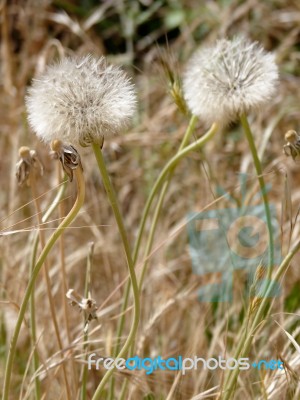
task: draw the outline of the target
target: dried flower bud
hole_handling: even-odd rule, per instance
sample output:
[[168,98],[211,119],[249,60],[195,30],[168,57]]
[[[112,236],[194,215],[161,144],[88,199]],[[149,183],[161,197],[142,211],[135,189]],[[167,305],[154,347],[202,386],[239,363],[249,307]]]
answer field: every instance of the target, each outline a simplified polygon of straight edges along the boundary
[[20,159],[16,165],[16,177],[19,185],[21,186],[25,183],[30,184],[30,174],[33,170],[43,176],[43,167],[39,159],[35,150],[32,150],[25,146],[21,146],[19,150],[19,155]]
[[297,132],[293,130],[289,130],[285,135],[285,139],[287,143],[283,147],[283,151],[285,155],[290,156],[292,157],[294,161],[300,153],[300,137],[297,133]]
[[117,133],[128,125],[135,111],[136,99],[133,85],[130,80],[120,68],[107,64],[104,57],[97,59],[89,56],[80,59],[66,58],[60,62],[48,67],[45,72],[39,78],[34,80],[26,98],[29,122],[39,138],[48,143],[56,139],[75,145],[80,144],[84,146],[94,143],[101,144],[104,137]]
[[88,298],[84,298],[73,289],[71,289],[67,292],[66,297],[71,300],[70,305],[73,306],[78,306],[79,310],[84,312],[86,319],[84,331],[86,332],[87,331],[89,322],[97,318],[96,312],[98,308],[96,304],[96,301],[89,296]]
[[265,51],[257,42],[252,43],[242,37],[237,37],[232,40],[219,40],[213,48],[202,48],[196,52],[187,65],[183,83],[185,99],[192,113],[198,116],[209,124],[215,122],[225,125],[237,119],[241,114],[246,113],[253,109],[257,109],[269,101],[275,92],[278,75],[278,69],[275,63],[274,55]]
[[69,145],[64,145],[61,141],[57,140],[55,140],[51,142],[51,148],[53,153],[56,153],[57,157],[60,161],[62,165],[62,168],[68,176],[71,183],[73,179],[73,170],[79,167],[83,170],[83,169],[80,156],[76,149],[73,146]]

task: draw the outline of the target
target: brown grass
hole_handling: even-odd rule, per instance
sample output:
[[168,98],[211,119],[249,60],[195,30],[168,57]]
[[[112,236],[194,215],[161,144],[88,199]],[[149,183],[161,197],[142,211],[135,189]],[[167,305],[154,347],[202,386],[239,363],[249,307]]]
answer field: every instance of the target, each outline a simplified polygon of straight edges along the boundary
[[[24,102],[24,95],[31,78],[50,61],[64,54],[106,54],[112,62],[126,64],[137,85],[139,100],[139,112],[130,131],[122,136],[112,138],[105,143],[104,152],[132,243],[135,238],[142,209],[152,185],[165,163],[176,152],[189,118],[180,112],[169,93],[168,80],[158,60],[165,48],[172,68],[180,76],[187,58],[198,45],[212,42],[217,38],[242,32],[254,40],[259,40],[268,50],[275,51],[281,74],[281,83],[276,97],[264,111],[250,117],[258,148],[263,148],[265,179],[272,186],[269,194],[271,202],[276,205],[281,232],[281,251],[285,254],[291,241],[299,235],[299,165],[281,154],[285,131],[299,129],[300,113],[300,70],[299,33],[300,5],[298,0],[198,1],[172,2],[164,1],[100,2],[87,10],[76,1],[1,1],[0,148],[1,191],[0,195],[1,243],[1,379],[4,369],[6,352],[28,278],[33,235],[37,228],[37,220],[29,187],[17,187],[15,176],[18,148],[23,145],[36,149],[45,167],[44,177],[38,181],[41,210],[46,211],[57,190],[56,161],[51,159],[45,146],[38,141],[27,126]],[[249,204],[256,205],[258,188],[250,154],[240,126],[234,125],[221,134],[200,153],[193,154],[178,166],[168,193],[158,227],[141,298],[142,306],[141,322],[136,342],[137,353],[144,357],[162,356],[205,357],[232,356],[248,302],[244,292],[245,273],[235,272],[233,303],[199,303],[196,292],[202,285],[219,281],[218,273],[198,277],[193,273],[187,237],[186,218],[188,212],[235,206],[215,191],[218,186],[229,192],[238,202],[242,201],[238,173],[248,173],[247,190]],[[127,274],[126,264],[117,228],[90,149],[80,149],[87,186],[87,199],[80,215],[64,235],[64,248],[68,287],[83,295],[89,243],[95,242],[91,284],[92,296],[99,306],[98,321],[91,321],[89,337],[90,350],[107,357],[111,355]],[[299,353],[275,320],[299,342],[299,256],[296,256],[281,283],[281,294],[275,301],[269,318],[257,334],[251,349],[250,360],[283,358],[286,364],[286,372],[249,370],[240,373],[235,399],[299,399]],[[222,382],[222,371],[197,370],[180,377],[177,372],[157,371],[151,375],[135,371],[116,374],[116,399],[125,378],[129,378],[128,399],[189,399],[216,398]],[[45,282],[41,276],[36,286],[36,316],[42,392],[47,399],[66,398],[61,359],[54,334]],[[84,357],[82,348],[83,318],[76,308],[68,307],[71,341],[67,340],[63,303],[65,299],[60,270],[60,255],[58,245],[48,260],[53,295],[64,348],[63,355],[73,399],[78,399],[80,371]],[[34,398],[29,322],[28,312],[19,340],[11,390],[11,399]],[[88,372],[87,399],[91,397],[104,371]],[[69,183],[63,204],[65,211],[71,208],[76,188]],[[57,225],[59,215],[55,214],[43,228],[47,237]],[[126,37],[124,29],[132,22],[136,29]],[[198,122],[196,137],[203,133],[205,126]],[[131,312],[129,309],[124,337],[128,332]],[[132,21],[129,16],[135,7],[140,8]],[[75,363],[75,379],[71,372],[72,359]]]

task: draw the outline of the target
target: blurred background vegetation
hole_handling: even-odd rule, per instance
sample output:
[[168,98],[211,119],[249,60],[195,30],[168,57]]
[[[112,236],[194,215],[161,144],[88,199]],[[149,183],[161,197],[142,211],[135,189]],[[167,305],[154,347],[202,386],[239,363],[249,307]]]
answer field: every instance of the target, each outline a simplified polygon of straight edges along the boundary
[[[286,253],[291,240],[300,234],[298,221],[300,190],[299,165],[281,154],[285,132],[290,129],[299,130],[300,112],[300,2],[296,0],[185,0],[113,0],[101,1],[1,0],[0,122],[1,176],[0,209],[2,232],[18,231],[1,237],[0,249],[1,265],[1,379],[7,349],[19,306],[26,286],[32,242],[28,231],[34,230],[37,224],[29,187],[18,188],[15,176],[15,165],[18,159],[18,148],[23,145],[36,149],[45,167],[44,177],[38,182],[42,211],[46,210],[57,190],[56,165],[46,146],[38,142],[27,125],[24,98],[31,79],[44,70],[46,64],[66,55],[83,54],[106,55],[110,62],[124,66],[137,85],[139,110],[131,129],[122,136],[109,138],[103,147],[132,242],[135,237],[142,208],[153,183],[167,160],[172,156],[178,147],[189,120],[180,97],[180,82],[185,63],[196,48],[212,43],[219,38],[242,34],[260,42],[267,50],[275,52],[280,71],[280,83],[276,97],[265,109],[249,116],[263,160],[272,203],[276,205],[281,229],[280,238],[282,253]],[[193,274],[185,224],[187,212],[201,210],[209,205],[213,208],[238,206],[242,200],[239,173],[248,173],[249,204],[257,202],[253,166],[240,126],[236,124],[226,129],[203,151],[192,155],[179,165],[168,193],[156,236],[148,274],[142,297],[143,307],[137,347],[140,356],[197,356],[207,357],[234,352],[236,334],[245,316],[246,302],[242,291],[247,277],[240,271],[235,279],[234,299],[232,303],[200,303],[197,298],[197,290],[204,284],[217,282],[218,274],[200,277]],[[118,287],[127,275],[115,223],[89,149],[80,149],[88,190],[85,207],[73,227],[64,237],[68,287],[83,293],[89,241],[96,242],[92,274],[92,295],[98,303],[101,317],[91,328],[99,328],[90,335],[90,340],[101,340],[90,346],[100,354],[110,355],[124,287]],[[299,260],[297,256],[282,283],[282,295],[276,300],[271,317],[251,350],[251,358],[281,358],[289,363],[290,370],[281,375],[274,371],[249,371],[242,374],[235,399],[287,399],[298,398],[299,357],[274,319],[299,340],[300,281]],[[199,394],[207,391],[216,399],[223,372],[193,371],[177,379],[175,373],[131,374],[128,399],[201,399]],[[48,399],[65,398],[64,385],[45,292],[45,284],[41,277],[36,288],[37,322],[40,338],[38,348],[43,365],[42,386]],[[69,346],[82,335],[82,316],[70,307],[71,341],[66,337],[62,305],[65,300],[59,270],[59,258],[54,251],[50,257],[52,288],[65,347],[65,363],[69,369],[71,359],[77,358],[77,377],[72,383],[74,400],[78,394],[81,350],[80,345]],[[27,370],[31,354],[28,323],[24,325],[18,348],[12,398],[32,398],[31,369]],[[88,377],[87,399],[91,396],[103,372],[92,371]],[[64,204],[65,211],[70,208],[74,199],[75,187],[69,185]],[[228,191],[236,203],[232,204],[225,198],[218,200],[218,186]],[[195,137],[204,133],[205,121],[199,121]],[[118,374],[117,394],[126,375]],[[51,231],[57,224],[55,215],[47,228]],[[126,333],[129,327],[130,316],[128,311]]]

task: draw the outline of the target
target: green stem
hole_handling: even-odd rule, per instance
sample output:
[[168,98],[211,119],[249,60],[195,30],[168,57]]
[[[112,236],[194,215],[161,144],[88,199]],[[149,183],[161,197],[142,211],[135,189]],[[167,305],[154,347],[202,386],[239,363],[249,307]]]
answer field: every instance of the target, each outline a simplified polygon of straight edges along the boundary
[[76,200],[71,210],[49,239],[40,256],[35,266],[28,284],[25,293],[20,309],[18,317],[11,341],[6,365],[3,392],[3,400],[8,400],[10,384],[13,362],[16,350],[17,341],[25,314],[28,303],[30,299],[35,282],[39,272],[40,271],[47,256],[62,233],[71,223],[78,213],[84,201],[85,193],[85,186],[81,168],[78,168],[74,170],[76,178],[78,191]]
[[[181,153],[187,144],[190,137],[194,130],[196,122],[196,117],[192,117],[191,121],[177,153],[170,161],[170,167],[167,172],[167,177],[161,190],[158,202],[155,209],[154,214],[146,247],[139,284],[139,290],[141,291],[144,278],[148,264],[148,258],[153,244],[154,236],[164,199],[166,194],[178,161],[181,159]],[[192,149],[194,144],[196,144],[194,149],[202,147],[206,143],[211,140],[217,131],[218,127],[215,123],[209,131],[189,147],[189,151],[184,154],[186,155]],[[155,184],[150,195],[151,202],[148,208],[146,203],[146,211],[143,215],[141,223],[138,237],[142,237],[146,219],[148,215],[152,201],[156,192],[154,192],[156,185],[158,189],[162,182],[158,183],[164,175],[164,169]],[[141,239],[138,239],[134,255],[136,263]],[[124,383],[122,391],[121,399],[124,398],[126,388]],[[128,299],[125,296],[124,302]],[[173,163],[173,159],[178,160]],[[130,353],[133,354],[133,348]]]
[[[130,248],[125,228],[121,214],[118,206],[118,202],[113,188],[111,184],[100,147],[96,144],[92,144],[93,149],[103,181],[104,186],[114,213],[115,217],[123,243],[124,248],[128,265],[129,273],[133,291],[134,301],[134,313],[133,320],[129,334],[123,347],[117,356],[117,358],[121,358],[127,352],[134,340],[138,327],[140,310],[139,297],[139,291]],[[107,382],[115,369],[115,367],[106,372],[94,394],[92,400],[96,400],[100,399],[101,394]]]
[[[121,316],[118,322],[117,335],[117,342],[114,354],[115,358],[119,350],[120,343],[125,321],[125,314],[128,304],[129,295],[130,291],[130,280],[128,282],[125,289],[121,312]],[[134,265],[136,265],[142,238],[146,221],[149,214],[150,209],[154,196],[152,196],[152,199],[149,204],[146,205],[147,210],[144,211],[142,217],[137,236],[133,253],[133,261]],[[192,116],[185,134],[178,151],[177,154],[185,147],[189,140],[195,129],[197,118],[198,117]]]
[[[164,198],[166,194],[175,169],[176,165],[169,169],[167,178],[163,185],[157,205],[154,214],[146,247],[142,269],[142,270],[139,282],[139,289],[141,292],[145,274],[147,269],[148,263],[148,258],[150,254],[152,247],[155,232],[161,210],[163,204]],[[218,128],[217,124],[214,124],[208,132],[199,139],[203,139],[198,142],[197,149],[201,147],[214,137],[215,133],[216,133]],[[181,144],[181,145],[177,153],[178,156],[185,147],[187,143],[186,136]]]
[[[248,334],[243,335],[240,343],[242,343],[241,350],[235,358],[241,358],[246,357],[248,353],[254,337],[255,332],[260,324],[270,311],[272,307],[269,307],[268,313],[264,316],[265,311],[268,304],[269,298],[272,294],[273,289],[276,288],[277,283],[279,280],[287,270],[292,259],[295,255],[300,249],[300,239],[292,248],[280,265],[272,280],[268,286],[257,311],[250,328]],[[228,377],[227,381],[224,386],[224,392],[223,400],[228,400],[232,399],[234,389],[239,373],[239,369],[237,369],[232,371],[232,374]]]
[[[139,251],[142,237],[147,217],[154,198],[160,186],[166,175],[169,171],[169,169],[174,169],[179,161],[186,155],[191,151],[198,147],[200,141],[200,146],[206,143],[215,132],[217,126],[214,124],[209,131],[195,142],[190,145],[187,148],[186,145],[191,136],[194,131],[197,120],[198,117],[192,116],[191,120],[178,152],[176,154],[166,165],[155,183],[151,191],[146,203],[142,216],[139,228],[134,251],[133,256],[134,261],[137,261]],[[186,152],[180,155],[184,147]]]
[[[274,263],[274,245],[273,230],[270,210],[266,187],[264,182],[262,166],[259,158],[252,133],[246,116],[243,114],[240,118],[251,152],[259,183],[264,205],[267,226],[268,230],[269,250],[269,258],[267,274],[266,285],[262,294],[264,301],[264,305],[267,298],[267,294],[272,286],[272,282],[271,280]],[[236,359],[239,357],[245,345],[245,341],[248,336],[248,320],[242,327],[242,331],[235,354]],[[224,393],[231,393],[234,389],[233,384],[236,380],[235,378],[238,371],[230,371],[224,384]],[[255,319],[256,321],[257,313]]]
[[[117,332],[117,342],[115,351],[114,356],[118,353],[125,321],[125,314],[128,304],[129,295],[130,291],[130,281],[128,281],[125,289],[121,313],[121,316],[118,323]],[[143,214],[139,228],[138,233],[133,252],[133,261],[135,267],[137,260],[141,244],[141,242],[144,231],[145,224],[148,217],[152,201],[147,211]],[[195,128],[197,121],[197,116],[192,115],[187,129],[185,133],[179,148],[177,154],[186,146],[191,136],[195,130]],[[160,214],[160,210],[172,176],[171,172],[167,179],[167,182],[165,182],[156,208],[156,213]],[[110,400],[113,400],[114,396],[114,382],[112,379],[110,387]],[[123,386],[121,398],[123,398],[125,390]],[[158,220],[158,214],[156,218]],[[141,286],[139,283],[139,289]]]
[[267,191],[263,176],[263,172],[260,160],[257,151],[254,140],[253,135],[246,116],[242,115],[240,118],[251,152],[259,183],[264,205],[266,220],[268,230],[269,240],[269,259],[267,275],[267,284],[271,280],[272,272],[274,264],[274,243],[273,230],[271,216],[270,208],[268,198]]
[[213,137],[216,132],[218,127],[217,124],[213,124],[209,131],[204,135],[188,146],[175,155],[166,165],[160,174],[153,187],[149,196],[143,213],[142,220],[140,226],[140,231],[143,232],[145,226],[146,218],[153,200],[161,186],[165,180],[169,172],[174,169],[181,160],[191,152],[201,147],[209,141]]
[[[33,362],[34,374],[38,370],[39,364],[39,357],[37,347],[36,325],[35,310],[35,288],[34,286],[30,300],[30,315],[31,337],[31,341],[33,348],[34,346]],[[39,241],[38,238],[38,232],[35,236],[33,246],[32,254],[30,264],[30,274],[32,274],[36,261],[37,250]],[[36,376],[34,382],[35,380],[35,399],[38,400],[42,397],[41,396],[40,381],[38,376]]]

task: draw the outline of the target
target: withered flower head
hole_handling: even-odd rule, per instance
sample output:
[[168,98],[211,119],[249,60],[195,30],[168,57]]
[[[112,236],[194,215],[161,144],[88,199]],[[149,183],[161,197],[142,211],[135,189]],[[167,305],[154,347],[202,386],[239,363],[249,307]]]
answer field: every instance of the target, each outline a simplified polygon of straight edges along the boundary
[[19,155],[20,159],[16,165],[16,177],[19,185],[21,186],[25,183],[29,185],[30,183],[30,172],[36,172],[41,175],[43,175],[43,167],[39,159],[35,150],[32,150],[25,146],[21,146],[19,150]]
[[80,155],[74,147],[70,145],[64,145],[61,141],[57,140],[55,140],[51,142],[51,147],[52,151],[56,154],[62,165],[62,168],[68,176],[71,183],[73,179],[73,170],[79,167],[79,168],[83,169],[82,167]]
[[285,139],[287,143],[283,147],[283,151],[285,155],[293,157],[294,162],[300,153],[300,137],[297,133],[297,132],[293,130],[289,130],[285,135]]
[[84,312],[86,319],[84,330],[85,332],[87,331],[89,322],[93,320],[93,319],[97,319],[97,315],[96,312],[98,308],[97,304],[96,306],[96,301],[89,296],[88,298],[85,298],[79,294],[73,289],[69,289],[69,290],[66,295],[67,298],[71,300],[70,305],[72,306],[76,306],[78,307],[80,312]]

